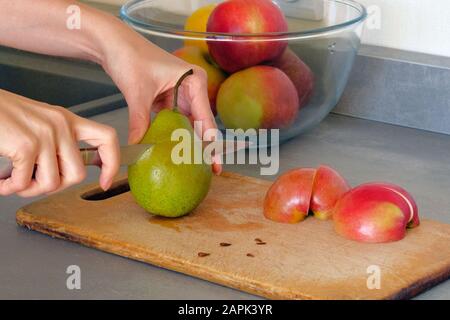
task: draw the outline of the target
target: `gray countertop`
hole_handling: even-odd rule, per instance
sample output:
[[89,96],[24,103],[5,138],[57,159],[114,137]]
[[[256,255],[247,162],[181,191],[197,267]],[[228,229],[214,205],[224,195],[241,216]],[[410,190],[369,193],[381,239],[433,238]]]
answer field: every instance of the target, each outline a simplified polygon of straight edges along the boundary
[[[0,199],[0,298],[52,298],[124,299],[257,299],[257,297],[177,273],[98,251],[65,241],[54,239],[16,226],[15,213],[18,208],[33,201],[29,199],[20,199],[14,196]],[[284,144],[280,151],[282,172],[294,167],[327,164],[336,168],[354,185],[373,180],[391,181],[403,186],[414,195],[419,205],[422,217],[450,223],[450,140],[449,136],[331,114],[323,123],[313,130]],[[95,120],[115,126],[123,143],[127,141],[127,109],[122,109],[95,117]],[[66,287],[66,268],[70,265],[78,265],[81,269],[81,290],[70,291]],[[418,299],[450,299],[450,280],[419,296]],[[259,166],[238,165],[226,167],[227,170],[258,177]],[[90,168],[88,181],[96,180],[98,172]]]

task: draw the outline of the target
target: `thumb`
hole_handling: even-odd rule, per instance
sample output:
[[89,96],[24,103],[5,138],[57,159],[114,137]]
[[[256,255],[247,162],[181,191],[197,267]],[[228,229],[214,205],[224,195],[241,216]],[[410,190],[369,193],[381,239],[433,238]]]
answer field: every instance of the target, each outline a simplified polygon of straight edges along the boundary
[[139,143],[145,134],[149,127],[150,123],[150,109],[141,107],[134,105],[129,105],[129,127],[128,144],[135,144]]

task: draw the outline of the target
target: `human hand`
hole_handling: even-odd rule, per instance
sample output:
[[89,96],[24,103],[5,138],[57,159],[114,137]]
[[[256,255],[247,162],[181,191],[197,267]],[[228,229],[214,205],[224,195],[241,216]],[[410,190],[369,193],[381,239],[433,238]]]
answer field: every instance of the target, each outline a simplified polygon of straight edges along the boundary
[[[211,109],[208,97],[206,72],[202,68],[187,63],[161,49],[127,27],[123,26],[117,26],[117,30],[110,32],[121,40],[110,40],[104,52],[103,66],[124,95],[129,107],[129,143],[134,144],[140,141],[149,127],[151,112],[157,112],[163,108],[173,107],[173,88],[182,75],[190,69],[194,69],[194,74],[184,80],[179,90],[179,97],[178,106],[180,111],[194,121],[198,121],[202,124],[200,136],[208,129],[218,130]],[[217,157],[213,168],[215,173],[219,173],[222,169]]]
[[[34,2],[25,0],[1,1],[3,10],[0,10],[0,30],[9,28],[14,24],[14,32],[0,32],[0,44],[24,50],[59,56],[86,59],[102,65],[125,96],[129,107],[129,143],[138,143],[149,127],[151,111],[156,111],[163,107],[171,107],[173,103],[171,91],[180,77],[188,70],[194,69],[194,75],[185,80],[180,89],[180,110],[193,120],[202,122],[202,131],[216,128],[216,126],[207,95],[207,81],[205,72],[200,68],[189,64],[164,51],[134,31],[118,19],[106,13],[73,0],[40,0],[40,10],[36,11]],[[71,5],[80,9],[80,29],[67,29],[67,10]],[[221,165],[215,165],[214,170],[217,174],[221,169]]]
[[59,191],[84,180],[86,173],[77,142],[84,141],[92,146],[97,147],[103,163],[100,179],[100,185],[105,190],[109,188],[115,175],[118,171],[120,160],[119,145],[115,130],[110,127],[82,118],[61,107],[53,106],[35,101],[4,91],[0,89],[0,142],[0,155],[12,159],[13,169],[11,177],[0,181],[0,195],[10,195],[15,193],[23,197],[31,197]]

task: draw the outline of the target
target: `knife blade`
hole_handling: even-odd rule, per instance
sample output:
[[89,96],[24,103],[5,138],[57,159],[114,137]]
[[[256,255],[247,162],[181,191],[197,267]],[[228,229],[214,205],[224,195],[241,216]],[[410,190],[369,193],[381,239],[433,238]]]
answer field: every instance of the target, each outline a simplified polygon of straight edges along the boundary
[[[135,145],[121,146],[120,149],[120,154],[121,158],[120,163],[121,166],[128,166],[133,164],[137,162],[141,158],[143,154],[151,148],[154,144],[139,144]],[[100,154],[96,148],[88,148],[84,149],[79,149],[82,156],[84,165],[89,166],[97,166],[101,167],[102,164]]]

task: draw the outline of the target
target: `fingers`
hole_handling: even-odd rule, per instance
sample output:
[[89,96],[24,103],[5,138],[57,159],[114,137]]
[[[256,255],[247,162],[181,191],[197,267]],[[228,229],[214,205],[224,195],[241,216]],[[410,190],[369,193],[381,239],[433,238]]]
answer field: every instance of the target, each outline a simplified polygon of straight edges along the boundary
[[191,99],[191,113],[195,121],[200,121],[202,125],[200,135],[203,136],[204,132],[209,129],[216,129],[217,127],[211,108],[208,96],[207,83],[207,77],[205,71],[196,67],[195,71],[194,76],[191,81],[188,82],[190,99]]
[[215,175],[221,175],[223,170],[222,164],[222,160],[220,156],[216,155],[214,155],[212,160],[213,162],[212,168]]
[[120,165],[120,156],[119,143],[114,129],[76,116],[74,125],[75,133],[71,132],[69,125],[63,125],[53,137],[44,135],[40,141],[35,141],[22,146],[18,146],[18,152],[10,157],[13,163],[13,170],[10,178],[0,181],[0,195],[6,195],[17,194],[22,197],[33,197],[43,194],[47,194],[62,190],[84,180],[86,172],[77,144],[77,139],[84,141],[95,147],[97,147],[102,161],[102,170],[100,178],[100,185],[105,191],[110,187]]
[[12,163],[11,177],[0,180],[0,195],[10,195],[15,193],[24,197],[30,197],[54,192],[80,182],[86,175],[85,170],[78,147],[77,134],[85,141],[99,147],[101,156],[104,163],[101,178],[102,186],[108,189],[114,176],[118,170],[120,159],[117,137],[114,129],[81,118],[60,107],[38,102],[0,90],[0,96],[2,103],[0,110],[0,121],[2,125],[0,132],[0,155],[10,159]]
[[71,131],[67,129],[58,139],[58,161],[60,177],[61,182],[59,188],[54,192],[57,192],[67,188],[73,185],[80,183],[85,179],[86,175],[86,169],[83,162],[79,149],[78,145]]
[[0,180],[0,195],[7,196],[15,193],[20,192],[28,188],[31,183],[37,154],[37,147],[34,141],[26,144],[17,146],[17,150],[11,158],[13,162],[13,170],[10,178],[4,180]]
[[[200,121],[201,125],[201,132],[197,132],[201,137],[208,136],[208,140],[216,141],[218,132],[217,127],[210,105],[207,88],[207,77],[203,70],[195,69],[195,76],[192,83],[190,83],[191,113],[194,121]],[[213,158],[213,172],[218,175],[220,175],[222,171],[221,159],[215,155]],[[208,134],[204,134],[207,132],[208,130]]]
[[110,188],[114,178],[118,171],[120,166],[120,150],[119,143],[116,132],[113,128],[105,125],[99,124],[89,120],[81,118],[78,118],[75,128],[75,132],[77,140],[85,141],[92,146],[97,148],[102,162],[100,181],[100,185],[105,191]]
[[175,90],[171,89],[159,95],[155,100],[152,106],[152,112],[158,113],[159,112],[164,109],[169,108],[173,106],[173,101],[174,91]]
[[35,178],[26,190],[16,193],[22,197],[32,197],[53,192],[60,187],[60,175],[58,161],[56,153],[55,145],[52,140],[42,141],[41,147],[41,151],[36,160],[36,167]]
[[148,103],[149,105],[143,105],[144,102],[136,102],[132,101],[128,102],[129,106],[129,135],[128,140],[129,144],[135,144],[139,143],[142,138],[149,127],[150,123],[150,114],[151,110],[150,106],[151,101],[145,102],[144,103]]
[[129,144],[136,144],[140,142],[149,126],[150,122],[150,112],[144,113],[137,108],[129,108],[129,135],[128,140]]

